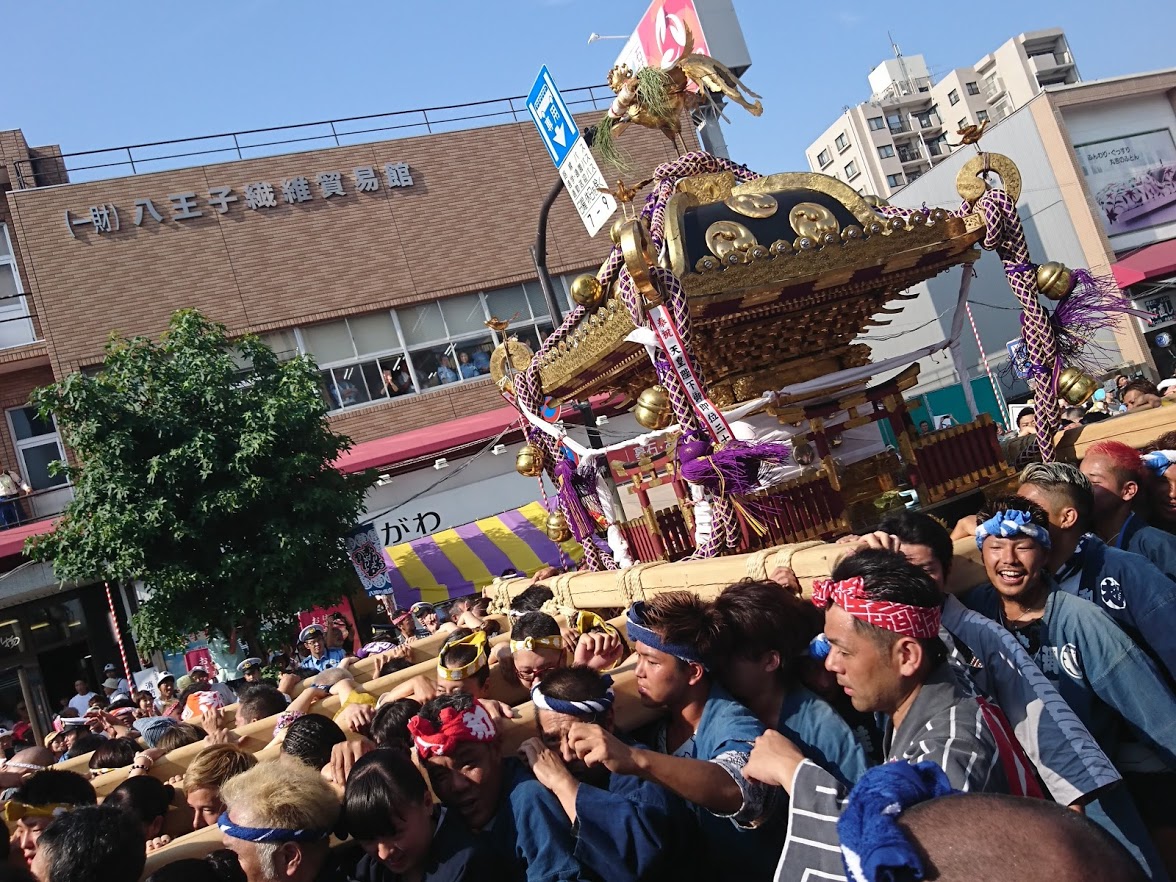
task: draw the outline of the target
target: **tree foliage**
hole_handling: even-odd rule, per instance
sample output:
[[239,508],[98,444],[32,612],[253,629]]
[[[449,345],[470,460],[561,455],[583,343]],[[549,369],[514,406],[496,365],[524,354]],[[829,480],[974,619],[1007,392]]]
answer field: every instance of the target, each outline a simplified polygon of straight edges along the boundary
[[51,561],[58,576],[66,580],[142,581],[150,591],[133,621],[141,648],[175,648],[190,634],[207,628],[225,633],[234,626],[251,631],[264,620],[290,620],[297,611],[333,601],[354,587],[356,577],[343,549],[343,538],[356,521],[373,474],[344,475],[331,464],[351,443],[328,427],[314,363],[303,357],[282,362],[255,336],[230,342],[224,328],[191,309],[176,313],[161,340],[110,338],[103,366],[94,376],[77,373],[35,392],[32,400],[44,416],[52,412],[78,465],[60,465],[73,481],[75,496],[54,531],[31,539],[27,551],[36,560]]

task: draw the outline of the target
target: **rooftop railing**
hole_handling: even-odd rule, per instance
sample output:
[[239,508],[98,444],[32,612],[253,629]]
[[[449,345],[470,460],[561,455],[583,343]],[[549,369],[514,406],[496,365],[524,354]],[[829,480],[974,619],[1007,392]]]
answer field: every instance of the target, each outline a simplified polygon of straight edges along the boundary
[[[59,154],[16,161],[17,188],[28,189],[59,182],[62,165],[73,183],[187,167],[207,163],[267,157],[308,150],[357,145],[376,141],[530,121],[525,95],[506,98],[262,128]],[[608,108],[616,95],[605,85],[568,89],[561,93],[573,114]]]

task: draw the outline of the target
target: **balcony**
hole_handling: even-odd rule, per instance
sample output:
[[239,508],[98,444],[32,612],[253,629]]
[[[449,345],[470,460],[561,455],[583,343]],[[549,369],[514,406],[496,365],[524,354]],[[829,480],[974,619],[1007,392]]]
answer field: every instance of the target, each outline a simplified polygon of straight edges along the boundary
[[889,130],[892,135],[897,135],[912,132],[910,125],[904,121],[900,123],[888,122]]
[[1060,69],[1073,66],[1072,58],[1068,52],[1048,53],[1030,56],[1028,62],[1031,69],[1038,76],[1053,76],[1060,73]]
[[915,118],[921,130],[925,133],[931,133],[943,128],[943,122],[937,114],[930,114],[923,116],[916,116]]
[[994,76],[984,80],[981,90],[985,98],[989,103],[993,103],[1000,97],[1006,93],[1006,88],[1002,78],[998,76]]
[[923,157],[918,149],[912,149],[900,148],[897,152],[901,163],[905,164],[923,161]]

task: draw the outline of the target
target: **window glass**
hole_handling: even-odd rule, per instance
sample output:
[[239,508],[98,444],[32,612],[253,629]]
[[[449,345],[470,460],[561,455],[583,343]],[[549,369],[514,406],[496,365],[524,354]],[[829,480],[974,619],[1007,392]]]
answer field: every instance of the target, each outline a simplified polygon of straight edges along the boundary
[[21,448],[21,453],[25,469],[23,476],[33,490],[42,490],[67,484],[67,479],[64,474],[50,475],[48,469],[49,463],[63,459],[60,446],[55,439],[45,443]]
[[399,339],[390,313],[386,311],[347,319],[357,352],[360,355],[376,353],[400,348]]
[[537,352],[543,340],[553,332],[553,325],[548,322],[540,322],[535,327],[520,329],[516,332],[519,341],[528,346],[533,352]]
[[302,329],[302,334],[308,353],[314,357],[317,363],[324,364],[351,359],[355,357],[350,334],[345,321],[338,321],[309,326]]
[[457,297],[447,298],[439,302],[444,316],[449,335],[455,336],[478,331],[484,331],[486,318],[479,295],[475,294],[470,294]]
[[0,298],[11,298],[19,295],[19,290],[16,283],[15,270],[15,265],[11,264],[0,264]]
[[410,347],[416,344],[434,341],[443,340],[447,337],[444,320],[438,303],[432,302],[396,310],[405,341]]
[[877,149],[881,158],[889,158],[894,156],[894,149],[892,145],[882,145]]
[[9,244],[7,233],[7,224],[0,224],[0,258],[9,257],[11,256],[11,248]]
[[830,152],[826,149],[820,152],[818,156],[818,162],[823,167],[832,162]]
[[80,600],[74,599],[64,602],[54,602],[28,612],[29,630],[34,646],[39,649],[74,640],[84,635],[84,617]]
[[836,147],[840,150],[845,150],[849,145],[849,141],[845,134],[840,134],[835,140]]
[[431,388],[458,382],[459,376],[456,366],[457,362],[451,345],[444,345],[425,348],[411,352],[418,383],[425,388]]
[[868,119],[869,126],[871,130],[880,130],[884,128],[885,124],[883,117],[874,117]]
[[363,371],[359,365],[349,365],[344,367],[335,368],[331,371],[340,400],[340,405],[345,408],[370,401],[371,397],[368,392]]
[[15,408],[9,411],[14,432],[18,441],[45,435],[52,435],[56,433],[56,429],[52,420],[42,420],[38,417],[36,408],[30,406],[21,408]]
[[[550,316],[550,311],[547,305],[541,286],[536,282],[524,284],[524,289],[534,318]],[[557,302],[560,296],[560,285],[558,279],[552,279],[553,295]]]
[[458,370],[463,379],[474,379],[489,374],[490,357],[493,350],[493,341],[488,337],[481,340],[465,341],[455,344]]
[[[527,298],[521,285],[486,292],[485,297],[491,315],[502,320],[526,321],[531,318]],[[542,314],[546,313],[545,307]]]
[[951,90],[948,94],[950,104],[953,106],[957,104],[960,100],[958,92],[955,90]]
[[293,330],[282,330],[261,335],[261,339],[275,354],[279,361],[284,361],[296,357],[299,353],[297,341]]
[[858,174],[855,162],[851,161],[844,168],[847,179],[851,179]]
[[[407,359],[404,355],[386,356],[378,360],[379,376],[378,382],[381,388],[381,396],[396,397],[417,392],[411,376]],[[369,378],[369,389],[376,388]]]
[[976,82],[966,82],[966,87],[968,94],[973,95],[978,95],[980,90],[979,89]]
[[332,375],[330,370],[322,370],[319,374],[319,381],[320,393],[329,410],[337,410],[342,406],[340,397],[333,380]]
[[987,111],[983,110],[979,110],[977,113],[977,118],[979,122],[982,122],[989,119],[989,115]]

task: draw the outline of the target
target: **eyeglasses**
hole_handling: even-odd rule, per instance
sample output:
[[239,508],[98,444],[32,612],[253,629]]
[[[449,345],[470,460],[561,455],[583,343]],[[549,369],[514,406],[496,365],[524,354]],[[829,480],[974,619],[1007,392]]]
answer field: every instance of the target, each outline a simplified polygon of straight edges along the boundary
[[559,669],[559,665],[543,666],[537,669],[526,669],[516,668],[516,673],[520,680],[530,681],[540,679]]

